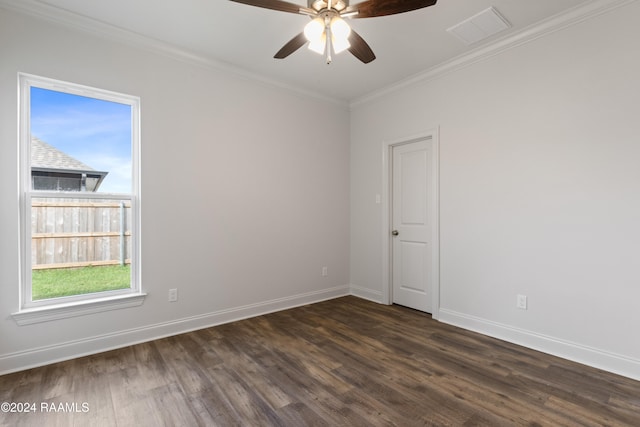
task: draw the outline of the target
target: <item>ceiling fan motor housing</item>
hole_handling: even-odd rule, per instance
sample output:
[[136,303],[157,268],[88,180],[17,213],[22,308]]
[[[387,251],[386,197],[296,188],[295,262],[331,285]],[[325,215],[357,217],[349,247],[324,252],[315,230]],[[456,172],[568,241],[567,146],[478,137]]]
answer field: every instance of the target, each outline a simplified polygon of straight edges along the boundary
[[[329,2],[325,0],[308,0],[308,7],[314,10],[319,11],[323,10],[328,8]],[[348,0],[332,0],[331,3],[331,8],[339,12],[345,9],[348,5]]]

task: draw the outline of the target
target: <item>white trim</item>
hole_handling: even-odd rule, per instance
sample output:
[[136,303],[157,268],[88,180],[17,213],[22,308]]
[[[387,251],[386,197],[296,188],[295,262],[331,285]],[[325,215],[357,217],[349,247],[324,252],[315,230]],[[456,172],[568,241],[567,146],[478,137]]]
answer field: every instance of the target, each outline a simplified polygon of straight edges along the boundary
[[383,303],[383,294],[381,291],[377,291],[360,286],[352,284],[350,286],[350,294],[359,298],[365,299],[374,302],[379,303]]
[[[139,198],[140,194],[140,151],[141,135],[140,118],[140,98],[135,96],[20,72],[18,76],[19,103],[18,108],[19,136],[18,140],[19,164],[19,216],[20,232],[19,265],[20,271],[19,312],[12,314],[19,326],[119,308],[124,308],[142,304],[145,298],[142,293],[140,264],[141,256],[141,231],[140,227],[141,217]],[[34,191],[31,187],[31,155],[30,92],[33,87],[87,97],[131,106],[131,128],[132,184],[131,193],[127,194]],[[33,198],[37,197],[129,200],[131,204],[131,286],[125,289],[57,298],[50,298],[32,301],[31,228],[30,214]]]
[[130,329],[32,349],[8,354],[0,355],[0,375],[32,368],[136,344],[231,322],[332,299],[349,295],[349,285],[335,287],[237,307]]
[[388,305],[392,303],[390,286],[391,280],[391,260],[390,241],[389,234],[391,230],[391,211],[391,204],[389,200],[391,193],[391,163],[390,165],[391,158],[392,144],[383,142],[382,147],[382,155],[381,159],[382,173],[381,215],[381,224],[382,248],[381,259],[382,281],[382,298],[381,302]]
[[56,305],[25,309],[11,315],[19,326],[73,317],[118,309],[134,307],[142,305],[146,296],[146,293],[136,293],[103,298],[98,298],[91,300],[83,300],[75,302]]
[[350,101],[350,109],[369,103],[383,96],[419,83],[431,81],[497,55],[555,32],[626,5],[637,0],[592,0],[539,22],[489,44],[474,49],[400,81]]
[[433,285],[432,294],[433,301],[432,314],[433,319],[439,319],[440,295],[440,243],[439,238],[440,234],[439,215],[439,127],[421,133],[389,141],[383,141],[382,146],[382,227],[381,231],[382,241],[382,281],[381,304],[392,304],[391,273],[391,241],[390,237],[391,227],[391,198],[392,148],[396,146],[420,140],[429,140],[432,145],[432,169],[433,173],[432,192],[434,201],[431,214],[433,219],[432,238],[432,281]]
[[452,325],[499,339],[559,357],[634,379],[640,381],[640,360],[587,346],[551,336],[541,334],[504,324],[442,308],[440,312],[440,321]]

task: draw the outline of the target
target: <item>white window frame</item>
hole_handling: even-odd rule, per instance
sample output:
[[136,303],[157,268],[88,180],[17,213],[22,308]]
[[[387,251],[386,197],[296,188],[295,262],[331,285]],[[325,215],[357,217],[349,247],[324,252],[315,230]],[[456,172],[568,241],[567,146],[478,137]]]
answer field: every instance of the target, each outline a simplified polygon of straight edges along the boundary
[[[140,268],[140,187],[140,98],[133,96],[23,73],[19,73],[19,135],[20,177],[19,181],[20,225],[20,292],[19,311],[12,315],[19,325],[28,324],[141,305],[146,294],[142,292]],[[31,151],[30,96],[31,87],[35,87],[129,105],[132,112],[132,193],[124,194],[45,191],[33,191],[31,184]],[[96,199],[115,199],[131,202],[131,287],[124,289],[32,301],[31,226],[31,200],[38,197],[48,197]]]

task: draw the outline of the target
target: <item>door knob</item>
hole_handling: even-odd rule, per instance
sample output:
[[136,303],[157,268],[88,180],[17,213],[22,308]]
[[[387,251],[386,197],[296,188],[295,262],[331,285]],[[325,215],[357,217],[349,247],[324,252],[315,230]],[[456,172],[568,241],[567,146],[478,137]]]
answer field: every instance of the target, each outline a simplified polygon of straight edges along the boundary
[[398,236],[399,234],[398,230],[394,230],[390,233],[394,236]]

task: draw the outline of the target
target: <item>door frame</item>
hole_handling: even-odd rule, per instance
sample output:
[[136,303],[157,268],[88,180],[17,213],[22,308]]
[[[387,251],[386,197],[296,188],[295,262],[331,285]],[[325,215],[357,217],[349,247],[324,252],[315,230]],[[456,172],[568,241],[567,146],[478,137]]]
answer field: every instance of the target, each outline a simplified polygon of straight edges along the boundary
[[433,301],[432,316],[435,320],[439,318],[440,300],[440,238],[439,214],[440,210],[439,201],[439,128],[434,128],[419,134],[382,142],[382,161],[383,193],[381,198],[382,208],[382,303],[389,305],[393,304],[392,295],[392,244],[391,233],[393,225],[391,211],[392,207],[393,151],[394,147],[427,139],[432,143],[431,185],[432,195],[431,206],[432,222],[431,235],[433,247],[430,274],[430,279],[433,287],[432,292]]

